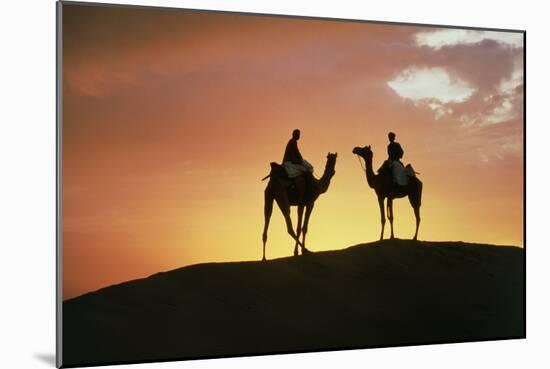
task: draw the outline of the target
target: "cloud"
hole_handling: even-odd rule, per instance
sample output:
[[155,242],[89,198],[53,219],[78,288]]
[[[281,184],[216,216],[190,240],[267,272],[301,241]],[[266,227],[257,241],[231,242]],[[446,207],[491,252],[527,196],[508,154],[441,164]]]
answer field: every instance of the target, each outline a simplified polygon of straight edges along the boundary
[[505,122],[513,117],[513,106],[509,98],[504,98],[502,102],[493,108],[489,115],[485,116],[485,124],[493,124]]
[[523,47],[523,33],[506,32],[484,31],[480,31],[457,29],[443,29],[441,30],[415,33],[415,41],[418,46],[425,46],[437,49],[448,46],[465,45],[470,45],[479,43],[485,40],[492,40],[504,45],[505,45],[515,48],[519,48]]
[[464,102],[470,98],[475,90],[467,82],[457,78],[453,78],[445,69],[440,67],[424,68],[411,67],[404,70],[387,83],[398,95],[404,98],[412,100],[415,104],[428,106],[433,112],[434,110],[436,121],[445,115],[450,114],[454,111],[446,104]]
[[428,68],[419,68],[413,67],[404,70],[394,79],[387,83],[396,93],[402,97],[414,100],[433,99],[443,103],[456,102],[461,102],[467,100],[475,90],[466,82],[456,78],[452,78],[446,70],[440,67]]
[[523,97],[523,80],[524,78],[522,61],[515,62],[513,71],[506,77],[501,79],[500,83],[493,89],[477,97],[478,103],[478,108],[470,110],[478,113],[462,114],[461,119],[462,124],[466,126],[474,124],[482,125],[491,125],[508,122],[522,117]]
[[504,94],[508,94],[512,93],[515,89],[523,84],[523,80],[524,76],[523,71],[523,66],[521,62],[515,62],[514,69],[511,75],[507,79],[502,79],[498,87],[499,92]]
[[433,111],[435,120],[444,120],[450,123],[454,123],[461,127],[488,126],[514,121],[522,118],[523,94],[523,34],[515,32],[499,32],[446,29],[432,30],[423,29],[412,33],[411,38],[417,53],[410,61],[408,66],[403,66],[397,77],[389,78],[388,84],[399,96],[412,100],[418,108],[428,108]]

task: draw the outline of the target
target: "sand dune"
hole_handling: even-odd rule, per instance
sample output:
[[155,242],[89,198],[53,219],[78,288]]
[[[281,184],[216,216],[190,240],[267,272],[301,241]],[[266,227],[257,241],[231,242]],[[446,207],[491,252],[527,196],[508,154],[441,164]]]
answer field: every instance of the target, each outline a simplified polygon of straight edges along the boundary
[[105,288],[64,302],[63,307],[63,366],[105,363],[198,358],[234,355],[293,352],[524,337],[524,250],[520,248],[447,242],[416,242],[398,239],[354,246],[344,250],[317,253],[301,257],[291,257],[264,262],[215,263],[194,265]]

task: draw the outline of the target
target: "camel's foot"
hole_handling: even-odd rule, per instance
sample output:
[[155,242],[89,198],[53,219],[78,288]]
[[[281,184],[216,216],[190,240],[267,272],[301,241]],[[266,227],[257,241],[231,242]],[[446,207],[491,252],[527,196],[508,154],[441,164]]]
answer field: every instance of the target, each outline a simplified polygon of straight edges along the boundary
[[262,262],[265,262],[266,260],[265,255],[262,259]]
[[393,240],[395,239],[394,235],[391,235],[390,239]]
[[296,249],[295,247],[293,255],[296,256],[300,255],[299,254],[297,247]]
[[302,250],[302,255],[313,253],[305,247],[303,247]]

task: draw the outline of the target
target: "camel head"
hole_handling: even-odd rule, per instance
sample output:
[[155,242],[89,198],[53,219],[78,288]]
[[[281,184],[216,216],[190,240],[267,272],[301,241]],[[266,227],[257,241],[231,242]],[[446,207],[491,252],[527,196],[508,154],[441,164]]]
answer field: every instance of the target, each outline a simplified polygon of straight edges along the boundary
[[360,156],[366,160],[364,161],[372,161],[373,153],[369,144],[368,146],[362,147],[355,147],[352,151],[352,153]]
[[339,154],[335,153],[330,153],[330,151],[327,155],[327,160],[325,168],[325,175],[329,176],[330,178],[334,176],[335,172],[335,168],[337,156]]

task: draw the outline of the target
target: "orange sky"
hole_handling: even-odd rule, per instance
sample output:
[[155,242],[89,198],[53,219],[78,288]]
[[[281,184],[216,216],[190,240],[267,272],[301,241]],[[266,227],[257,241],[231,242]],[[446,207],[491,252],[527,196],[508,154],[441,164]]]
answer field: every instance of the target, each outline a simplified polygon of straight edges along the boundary
[[[335,175],[328,192],[318,199],[310,224],[308,247],[313,251],[337,249],[378,239],[380,224],[375,192],[369,188],[356,156],[350,152],[354,146],[373,145],[375,168],[385,159],[388,131],[395,131],[405,151],[404,162],[413,164],[424,184],[420,240],[454,240],[523,246],[523,35],[519,33],[486,32],[219,13],[63,4],[63,293],[65,299],[112,284],[199,262],[261,259],[264,177],[269,171],[269,161],[280,161],[293,128],[301,128],[300,150],[321,175],[327,152],[339,152]],[[285,230],[279,210],[274,209],[266,254],[270,258],[290,255],[294,246]],[[414,234],[414,216],[407,200],[395,201],[395,236],[406,239]]]

